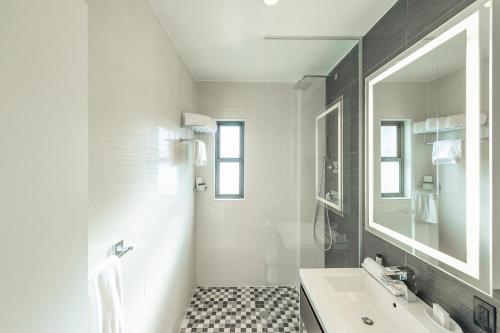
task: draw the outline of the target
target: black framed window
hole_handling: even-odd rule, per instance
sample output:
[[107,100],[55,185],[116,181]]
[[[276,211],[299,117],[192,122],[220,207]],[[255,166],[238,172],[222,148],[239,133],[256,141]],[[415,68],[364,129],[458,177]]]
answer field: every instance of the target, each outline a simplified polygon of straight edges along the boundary
[[381,121],[381,193],[382,197],[404,197],[404,121]]
[[244,121],[217,121],[217,131],[215,139],[215,197],[221,199],[239,199],[244,198]]

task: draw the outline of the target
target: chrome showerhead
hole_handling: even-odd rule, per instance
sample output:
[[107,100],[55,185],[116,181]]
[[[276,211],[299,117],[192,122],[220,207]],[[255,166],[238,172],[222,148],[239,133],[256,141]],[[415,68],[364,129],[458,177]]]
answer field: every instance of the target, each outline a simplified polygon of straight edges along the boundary
[[293,85],[292,89],[296,90],[303,91],[307,90],[312,84],[312,82],[304,80],[305,79],[300,79]]
[[305,75],[302,79],[298,80],[293,86],[292,89],[296,90],[303,91],[307,90],[311,86],[313,82],[305,80],[307,79],[305,78],[327,78],[327,76],[321,75]]

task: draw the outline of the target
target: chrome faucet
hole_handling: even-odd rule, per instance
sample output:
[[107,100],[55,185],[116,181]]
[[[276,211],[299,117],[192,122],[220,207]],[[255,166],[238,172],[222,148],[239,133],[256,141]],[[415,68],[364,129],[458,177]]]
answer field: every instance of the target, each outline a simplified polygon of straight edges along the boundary
[[[416,277],[414,271],[410,268],[406,266],[394,266],[392,267],[386,267],[386,270],[380,277],[381,282],[392,292],[395,297],[400,297],[404,298],[408,302],[415,300],[416,286],[414,281]],[[414,291],[410,290],[407,284],[414,286]]]

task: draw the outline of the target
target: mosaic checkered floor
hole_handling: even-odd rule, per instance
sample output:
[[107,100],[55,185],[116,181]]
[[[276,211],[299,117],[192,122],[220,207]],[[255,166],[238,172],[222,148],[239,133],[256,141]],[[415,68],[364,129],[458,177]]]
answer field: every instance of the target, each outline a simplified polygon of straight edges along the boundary
[[179,333],[253,333],[275,333],[279,332],[294,333],[299,332],[300,321],[299,298],[298,291],[293,287],[198,287],[195,291]]

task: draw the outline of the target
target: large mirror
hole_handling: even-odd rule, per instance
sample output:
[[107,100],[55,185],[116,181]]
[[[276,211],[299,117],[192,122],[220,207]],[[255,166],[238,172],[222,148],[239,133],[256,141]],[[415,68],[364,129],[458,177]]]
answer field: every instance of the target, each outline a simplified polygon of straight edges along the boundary
[[490,149],[488,121],[490,117],[490,74],[489,65],[490,41],[490,2],[481,2],[467,9],[366,79],[366,150],[367,193],[366,202],[366,229],[397,245],[482,291],[492,294],[490,237],[491,231],[490,200]]
[[317,200],[331,208],[340,215],[342,215],[343,209],[343,165],[342,161],[343,151],[343,137],[342,128],[343,98],[339,97],[326,111],[317,116],[316,121],[316,186]]

